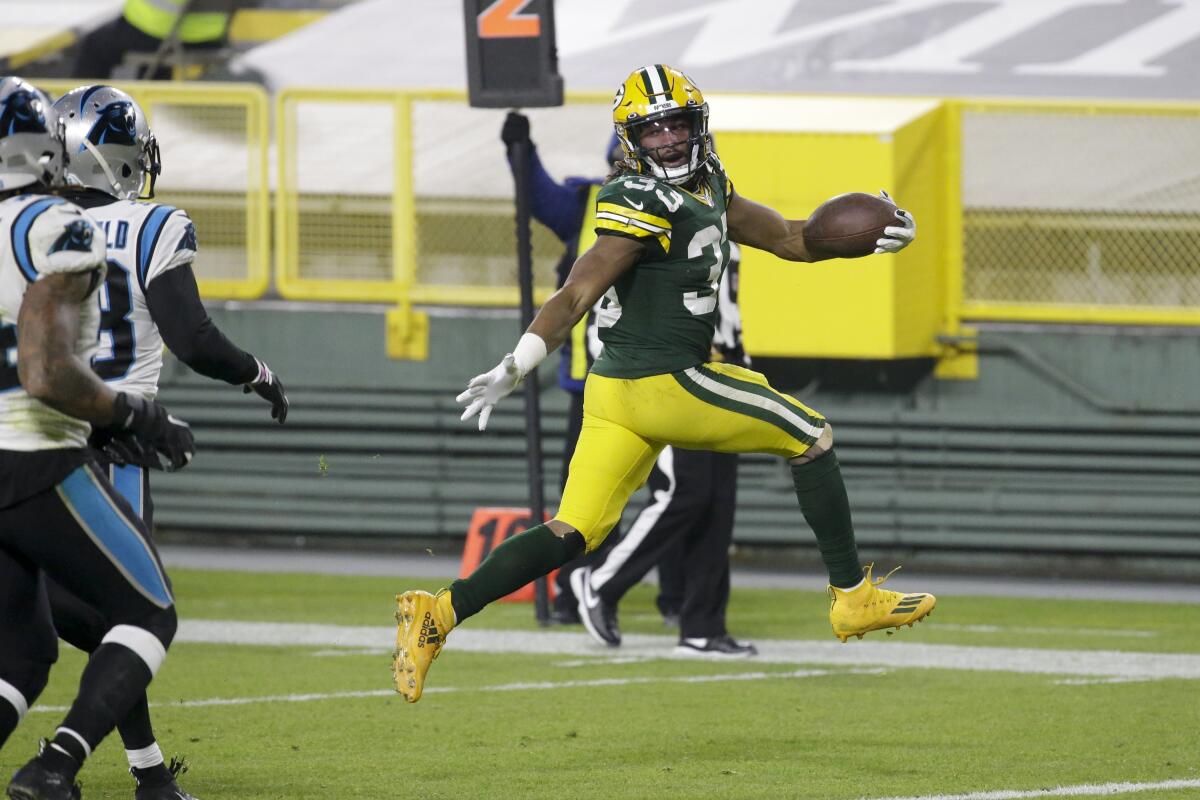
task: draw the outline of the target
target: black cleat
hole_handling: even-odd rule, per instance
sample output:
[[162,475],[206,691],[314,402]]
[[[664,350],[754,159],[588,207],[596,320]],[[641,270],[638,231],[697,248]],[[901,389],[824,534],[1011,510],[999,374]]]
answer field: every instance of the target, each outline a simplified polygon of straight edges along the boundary
[[7,796],[11,800],[81,800],[81,787],[72,779],[63,774],[50,771],[35,758],[16,772],[6,790]]
[[681,656],[725,660],[751,657],[757,655],[757,649],[752,643],[740,644],[729,635],[725,634],[721,636],[710,638],[682,638],[674,651],[676,656]]
[[590,583],[591,567],[582,567],[570,573],[570,582],[574,593],[578,601],[578,610],[581,620],[589,634],[599,642],[611,647],[618,647],[621,643],[621,637],[617,619],[617,610],[615,606],[605,602],[597,593],[593,592]]
[[181,774],[187,771],[188,767],[185,760],[172,757],[170,766],[165,768],[162,764],[143,770],[131,767],[130,771],[138,784],[135,794],[135,800],[199,800],[178,786],[175,779]]

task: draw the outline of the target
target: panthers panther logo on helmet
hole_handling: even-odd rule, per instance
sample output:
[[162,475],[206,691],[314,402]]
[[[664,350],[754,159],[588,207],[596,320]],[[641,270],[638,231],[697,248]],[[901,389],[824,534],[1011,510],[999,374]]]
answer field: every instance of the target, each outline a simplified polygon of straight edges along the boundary
[[[647,173],[668,183],[679,185],[689,183],[698,171],[706,165],[713,151],[708,126],[709,109],[701,91],[684,73],[665,64],[654,64],[633,71],[618,88],[614,98],[612,113],[615,131],[624,151],[626,167],[638,173]],[[641,144],[642,134],[667,118],[684,118],[689,125],[688,152],[686,163],[668,166],[659,154]]]
[[[135,146],[137,137],[136,116],[132,102],[116,101],[108,104],[99,111],[98,117],[87,135],[87,140],[94,144],[111,144]],[[81,151],[85,146],[81,144]]]
[[148,199],[153,197],[156,179],[161,170],[159,148],[142,109],[130,94],[105,84],[77,87],[57,100],[54,107],[65,122],[66,147],[71,156],[66,175],[68,184],[96,189],[119,199]]
[[47,130],[44,112],[38,97],[34,91],[19,89],[8,94],[3,100],[3,106],[0,110],[0,130],[4,130],[5,136],[17,133],[38,133]]
[[64,159],[62,126],[46,94],[19,77],[0,77],[0,192],[39,183],[48,188],[61,181]]

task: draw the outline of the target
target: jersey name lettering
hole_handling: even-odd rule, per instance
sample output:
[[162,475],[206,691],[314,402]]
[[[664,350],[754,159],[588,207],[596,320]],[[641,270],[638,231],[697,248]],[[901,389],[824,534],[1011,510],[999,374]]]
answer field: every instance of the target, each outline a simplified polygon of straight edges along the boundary
[[107,247],[119,249],[125,248],[127,243],[129,226],[126,221],[103,220],[98,223],[105,233]]

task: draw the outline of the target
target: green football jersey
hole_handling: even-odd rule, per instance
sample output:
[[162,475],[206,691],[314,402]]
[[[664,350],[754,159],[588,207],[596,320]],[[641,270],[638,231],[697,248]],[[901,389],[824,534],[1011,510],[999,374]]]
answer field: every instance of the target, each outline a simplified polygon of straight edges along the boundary
[[731,253],[727,233],[726,211],[733,187],[721,169],[706,170],[694,192],[645,176],[623,175],[602,186],[596,204],[596,235],[621,235],[644,243],[643,258],[619,278],[602,299],[597,312],[598,331],[603,348],[591,371],[599,375],[616,378],[637,378],[687,369],[709,360],[717,314],[719,280]]

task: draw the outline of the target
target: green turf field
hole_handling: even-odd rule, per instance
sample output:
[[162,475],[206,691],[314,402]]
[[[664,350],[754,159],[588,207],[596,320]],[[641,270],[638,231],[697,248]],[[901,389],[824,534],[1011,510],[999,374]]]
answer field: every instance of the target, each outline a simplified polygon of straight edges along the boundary
[[[423,700],[411,707],[390,692],[391,597],[400,588],[437,588],[425,581],[304,575],[257,575],[176,570],[173,575],[184,625],[150,696],[164,753],[186,755],[192,767],[182,783],[202,800],[288,798],[792,798],[835,799],[966,796],[989,800],[1040,796],[1164,798],[1200,798],[1200,605],[943,597],[930,620],[890,637],[877,633],[841,646],[828,631],[823,593],[735,589],[730,609],[730,631],[761,645],[761,659],[715,663],[667,659],[673,642],[654,613],[651,588],[638,587],[621,607],[628,647],[606,651],[575,632],[538,631],[528,605],[496,605],[457,630],[431,673]],[[40,701],[0,755],[0,771],[7,775],[34,752],[37,738],[51,733],[75,688],[83,657],[67,649]],[[121,745],[115,736],[104,744],[82,772],[85,798],[133,798]],[[902,589],[920,589],[916,575],[892,579]]]

